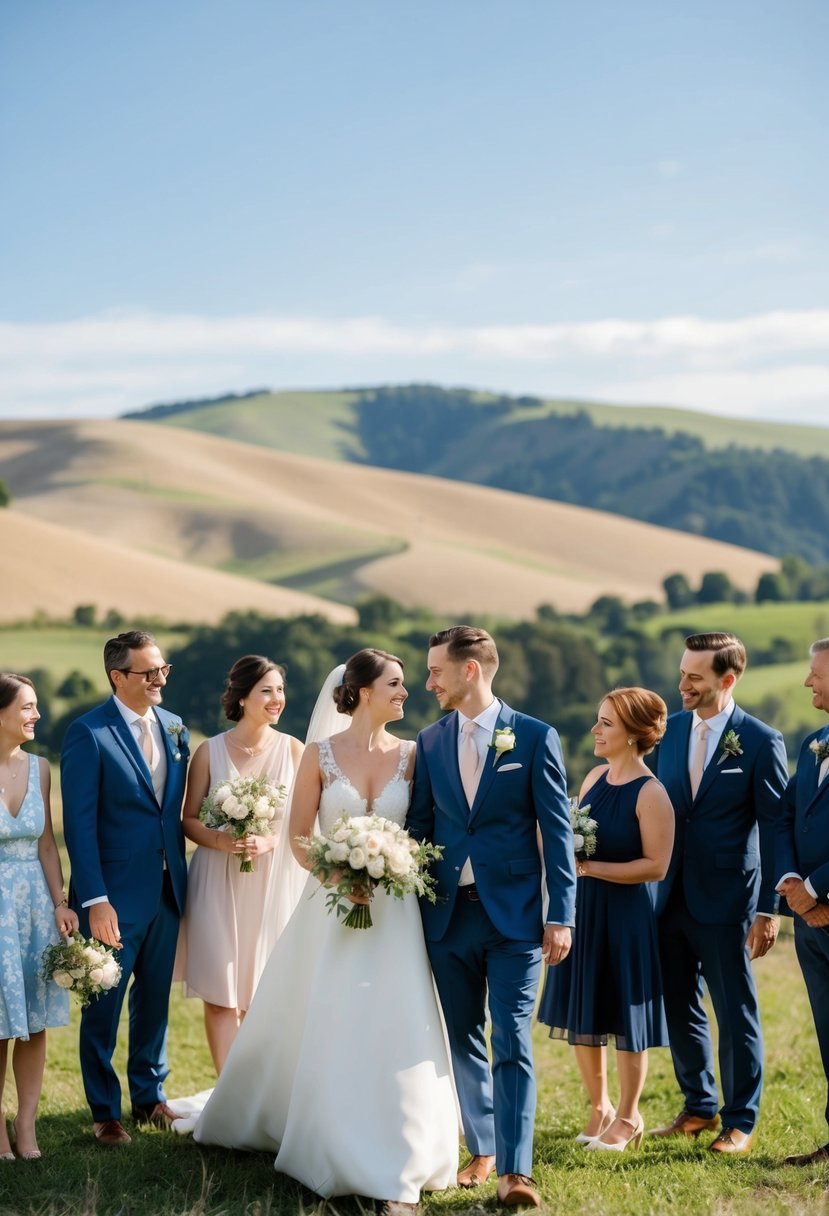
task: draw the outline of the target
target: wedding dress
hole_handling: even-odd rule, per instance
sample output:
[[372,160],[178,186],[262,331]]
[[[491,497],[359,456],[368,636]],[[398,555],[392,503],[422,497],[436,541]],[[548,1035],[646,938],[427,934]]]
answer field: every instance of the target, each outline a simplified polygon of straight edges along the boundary
[[[441,1189],[455,1182],[458,1160],[459,1117],[447,1049],[424,942],[417,900],[413,895],[398,901],[379,890],[372,901],[373,926],[367,930],[351,929],[325,907],[326,890],[310,875],[301,899],[267,963],[253,1001],[193,1135],[199,1143],[276,1153],[275,1167],[324,1197],[348,1194],[416,1203],[422,1189]],[[403,743],[397,771],[370,807],[336,764],[330,739],[322,740],[319,753],[323,785],[318,815],[320,831],[328,831],[339,817],[375,813],[403,824],[411,793],[405,774],[413,744]]]

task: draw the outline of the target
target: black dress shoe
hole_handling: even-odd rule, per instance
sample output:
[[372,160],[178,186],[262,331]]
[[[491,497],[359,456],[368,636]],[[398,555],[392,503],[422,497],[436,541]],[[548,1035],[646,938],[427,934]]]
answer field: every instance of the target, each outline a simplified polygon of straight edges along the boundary
[[828,1143],[807,1154],[795,1155],[787,1156],[784,1160],[783,1164],[797,1166],[808,1166],[814,1164],[818,1164],[829,1162],[829,1143]]

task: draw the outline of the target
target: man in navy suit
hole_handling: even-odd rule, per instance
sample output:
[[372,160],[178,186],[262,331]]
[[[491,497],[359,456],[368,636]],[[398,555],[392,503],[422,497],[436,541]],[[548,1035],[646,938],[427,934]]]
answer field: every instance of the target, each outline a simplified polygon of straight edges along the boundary
[[[669,717],[666,733],[658,748],[657,773],[666,788],[676,813],[676,838],[668,873],[657,890],[661,960],[669,1038],[677,1080],[684,1096],[684,1108],[672,1123],[652,1133],[658,1135],[694,1135],[723,1126],[709,1148],[720,1153],[749,1152],[762,1088],[763,1046],[756,990],[749,960],[764,956],[776,941],[778,898],[775,891],[774,842],[781,797],[789,775],[781,733],[743,712],[733,701],[733,690],[747,663],[742,641],[730,632],[688,636],[679,671],[683,711]],[[723,1100],[719,1117],[710,1030],[702,1002],[702,978],[707,985],[717,1021]]]
[[[787,788],[777,838],[777,872],[781,877],[777,887],[794,915],[795,946],[811,1005],[824,1072],[829,1080],[829,904],[829,734],[829,726],[824,726],[807,738],[801,748],[796,771]],[[829,637],[813,642],[810,650],[811,664],[804,686],[811,689],[813,706],[829,714]],[[808,1165],[829,1160],[828,1143],[811,1152],[785,1158],[786,1165]],[[829,1123],[829,1102],[825,1116]]]
[[91,1003],[82,1013],[80,1033],[81,1071],[98,1144],[127,1144],[131,1139],[121,1123],[121,1088],[112,1064],[120,1013],[130,978],[128,1079],[135,1121],[168,1126],[174,1114],[166,1107],[162,1085],[167,1074],[166,1047],[169,992],[180,920],[186,900],[186,864],[180,816],[188,755],[186,731],[178,717],[159,707],[170,668],[151,634],[132,630],[105,643],[104,665],[114,694],[107,702],[75,720],[67,731],[60,759],[65,837],[71,865],[70,901],[79,914],[82,932],[117,950],[123,974],[118,986]]
[[[531,1176],[536,1095],[530,1034],[541,963],[558,964],[570,950],[575,898],[575,870],[565,773],[558,734],[545,724],[511,709],[491,693],[499,661],[494,641],[485,630],[459,625],[434,635],[430,641],[427,688],[435,694],[442,711],[452,711],[418,736],[413,796],[407,825],[415,836],[443,846],[443,858],[435,865],[438,903],[421,902],[425,937],[446,1021],[467,1146],[473,1158],[458,1175],[458,1185],[470,1188],[484,1182],[497,1169],[499,1201],[508,1207],[541,1203]],[[544,924],[539,829],[546,871],[547,911]],[[487,998],[492,1024],[492,1066],[485,1041]]]

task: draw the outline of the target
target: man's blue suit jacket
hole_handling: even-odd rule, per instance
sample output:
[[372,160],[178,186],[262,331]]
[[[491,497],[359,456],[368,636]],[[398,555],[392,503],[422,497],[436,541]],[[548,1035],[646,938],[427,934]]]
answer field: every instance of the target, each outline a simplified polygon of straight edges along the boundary
[[123,923],[149,922],[157,912],[161,896],[165,858],[178,910],[184,912],[186,892],[186,866],[181,814],[188,756],[186,731],[177,741],[168,730],[182,720],[159,706],[154,708],[166,746],[167,774],[162,805],[157,803],[149,770],[134,734],[112,699],[76,719],[67,730],[61,756],[61,779],[65,837],[70,858],[73,905],[77,908],[89,900],[105,895]]
[[819,765],[808,747],[815,740],[829,740],[829,727],[824,727],[807,738],[802,745],[796,770],[787,787],[777,834],[776,873],[778,881],[785,873],[797,873],[804,879],[808,877],[820,901],[824,903],[829,902],[829,779],[818,786]]
[[657,774],[667,791],[676,815],[675,843],[667,875],[657,887],[656,912],[662,914],[674,884],[680,874],[686,906],[692,917],[702,924],[750,924],[758,912],[773,913],[778,905],[774,859],[775,831],[789,774],[782,734],[735,706],[721,737],[734,730],[743,753],[734,757],[723,753],[721,742],[704,771],[696,797],[691,799],[688,760],[692,713],[685,710],[671,716],[657,753]]
[[543,931],[541,867],[537,833],[540,827],[549,901],[546,922],[573,925],[576,889],[572,833],[563,759],[558,734],[550,726],[502,705],[495,729],[509,727],[515,732],[515,749],[499,754],[489,747],[472,807],[467,804],[458,766],[458,715],[454,711],[418,734],[412,802],[407,825],[415,836],[443,846],[443,858],[432,867],[437,883],[438,903],[421,902],[426,940],[441,940],[450,924],[463,863],[470,857],[481,901],[496,930],[506,939],[541,942]]

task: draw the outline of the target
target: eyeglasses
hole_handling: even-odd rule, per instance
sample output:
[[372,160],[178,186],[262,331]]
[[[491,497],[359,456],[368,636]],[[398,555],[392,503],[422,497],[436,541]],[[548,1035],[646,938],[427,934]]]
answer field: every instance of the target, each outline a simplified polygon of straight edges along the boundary
[[166,680],[171,670],[173,664],[167,664],[160,667],[156,667],[140,671],[136,671],[128,669],[119,669],[123,674],[141,676],[146,683],[153,683],[161,674]]

